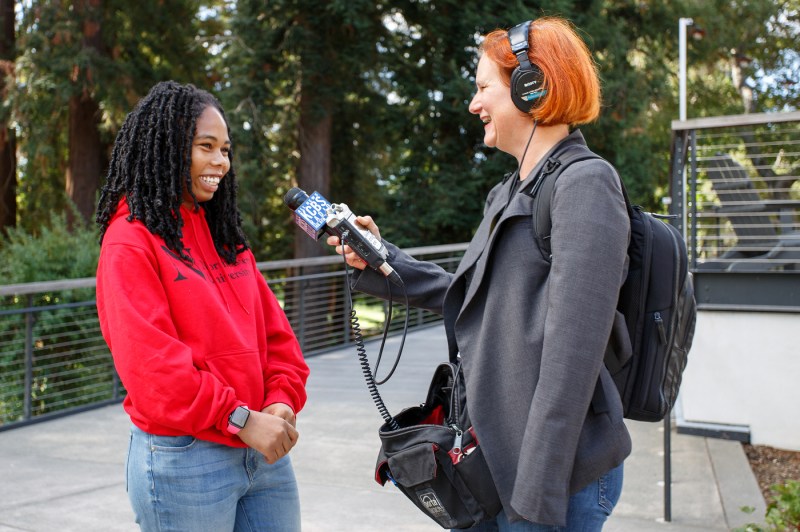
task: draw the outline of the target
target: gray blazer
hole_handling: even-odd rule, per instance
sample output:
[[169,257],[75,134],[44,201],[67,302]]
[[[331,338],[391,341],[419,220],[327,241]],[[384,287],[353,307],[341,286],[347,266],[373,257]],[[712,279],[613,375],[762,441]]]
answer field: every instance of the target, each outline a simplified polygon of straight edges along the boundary
[[[631,440],[623,422],[621,401],[603,361],[606,348],[627,334],[623,317],[616,310],[618,294],[627,272],[627,249],[630,225],[617,174],[607,162],[595,159],[573,164],[561,174],[554,189],[551,205],[551,263],[540,252],[533,229],[532,198],[522,193],[512,193],[511,180],[500,183],[488,194],[484,217],[455,274],[449,274],[434,264],[418,261],[387,242],[390,262],[406,284],[410,305],[442,313],[451,356],[461,355],[467,389],[468,409],[507,514],[513,522],[522,518],[536,523],[565,526],[569,496],[621,463],[631,450]],[[355,275],[353,288],[386,298],[386,280],[372,270]],[[586,143],[577,129],[561,143]]]

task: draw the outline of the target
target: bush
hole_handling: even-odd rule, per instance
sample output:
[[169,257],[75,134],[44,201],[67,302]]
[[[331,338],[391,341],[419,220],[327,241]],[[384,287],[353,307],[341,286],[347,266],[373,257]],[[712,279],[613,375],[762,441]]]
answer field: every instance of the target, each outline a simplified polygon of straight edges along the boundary
[[[800,530],[800,480],[790,480],[785,483],[770,486],[775,494],[774,498],[769,502],[765,516],[767,529],[755,524],[750,524],[743,528],[737,529],[737,532],[779,532]],[[746,507],[743,511],[749,511]],[[752,512],[752,508],[748,509]]]
[[[27,295],[12,295],[1,298],[0,329],[0,425],[25,418],[26,404],[32,417],[59,410],[110,398],[113,390],[111,359],[101,335],[94,303],[95,289],[90,288],[50,291]],[[12,228],[2,240],[0,251],[0,271],[4,284],[13,284],[90,277],[95,275],[99,253],[98,234],[93,228],[78,225],[69,231],[66,216],[51,215],[49,224],[36,235]],[[26,357],[32,366],[29,385],[26,391]]]
[[37,236],[18,228],[10,228],[6,236],[0,244],[0,273],[3,284],[12,284],[87,277],[91,277],[95,275],[99,254],[98,233],[96,229],[81,225],[69,230],[66,216],[52,214],[48,225],[43,227]]

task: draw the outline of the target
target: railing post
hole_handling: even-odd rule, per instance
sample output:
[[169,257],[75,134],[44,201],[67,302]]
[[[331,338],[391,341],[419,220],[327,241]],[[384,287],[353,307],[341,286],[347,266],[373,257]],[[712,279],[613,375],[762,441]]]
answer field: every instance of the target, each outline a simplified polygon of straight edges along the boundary
[[112,369],[112,399],[115,400],[119,399],[120,395],[120,380],[118,375],[115,369]]
[[[298,318],[299,322],[298,331],[298,341],[303,352],[306,344],[305,333],[305,281],[299,280],[297,284],[298,286]],[[302,277],[302,267],[299,271]]]
[[664,518],[665,522],[671,522],[671,412],[666,415],[664,422]]
[[670,203],[669,214],[677,215],[677,223],[673,223],[686,240],[687,235],[686,231],[685,189],[685,159],[688,146],[687,131],[676,131],[673,145],[670,190],[671,203]]
[[26,331],[25,336],[24,359],[24,380],[23,403],[23,420],[29,420],[32,416],[32,397],[33,375],[33,327],[34,323],[33,308],[33,294],[27,296],[27,310],[25,316],[25,325]]
[[696,268],[697,262],[697,240],[698,236],[697,205],[697,148],[696,129],[690,130],[690,143],[691,147],[690,156],[690,163],[691,171],[690,176],[691,182],[690,197],[685,200],[691,202],[691,222],[688,228],[689,239],[688,242],[691,256],[690,261],[690,267]]

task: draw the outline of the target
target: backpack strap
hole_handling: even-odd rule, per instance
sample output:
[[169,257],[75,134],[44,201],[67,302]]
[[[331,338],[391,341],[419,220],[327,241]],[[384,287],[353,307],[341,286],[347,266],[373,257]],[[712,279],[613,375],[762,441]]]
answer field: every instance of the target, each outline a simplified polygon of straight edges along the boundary
[[[556,180],[565,169],[574,163],[592,159],[600,159],[600,157],[592,152],[584,144],[570,144],[556,151],[546,160],[540,172],[533,181],[531,185],[526,186],[529,190],[524,189],[519,192],[529,195],[534,199],[532,213],[534,220],[534,229],[537,242],[544,258],[548,261],[552,260],[550,237],[552,222],[550,212],[552,197]],[[623,192],[627,201],[623,186]]]
[[[563,171],[572,164],[581,161],[602,158],[592,152],[583,144],[572,144],[561,148],[555,152],[549,157],[530,189],[523,192],[533,197],[532,212],[536,241],[545,260],[552,262],[551,237],[552,220],[551,215],[551,203],[556,181]],[[590,405],[595,414],[609,411],[609,406],[604,385],[602,379],[598,378]],[[629,215],[634,214],[624,184],[620,178],[623,195]],[[616,359],[607,348],[604,357],[605,365]]]

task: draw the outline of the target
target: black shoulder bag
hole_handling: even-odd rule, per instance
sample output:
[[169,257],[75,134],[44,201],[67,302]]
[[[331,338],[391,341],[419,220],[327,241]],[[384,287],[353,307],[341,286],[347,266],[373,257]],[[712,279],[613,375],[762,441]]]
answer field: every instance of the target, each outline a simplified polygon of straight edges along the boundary
[[379,436],[382,443],[376,466],[376,481],[383,485],[389,480],[408,497],[414,504],[444,528],[468,528],[495,516],[501,510],[501,503],[466,408],[464,380],[460,364],[450,362],[439,365],[435,371],[424,404],[405,409],[379,429]]
[[[469,528],[498,514],[502,507],[487,464],[467,412],[464,378],[460,363],[451,362],[440,364],[435,370],[424,405],[409,407],[393,417],[387,411],[376,385],[387,382],[396,368],[402,351],[410,313],[406,312],[406,322],[400,348],[393,367],[385,379],[377,381],[368,361],[351,297],[349,282],[345,281],[345,288],[350,305],[351,325],[363,374],[372,398],[385,422],[378,431],[381,444],[375,472],[376,481],[384,486],[389,480],[420,509],[444,528]],[[391,298],[384,331],[384,341],[391,319]],[[382,345],[375,368],[376,373],[383,349]],[[400,286],[405,290],[402,280],[398,277]]]

